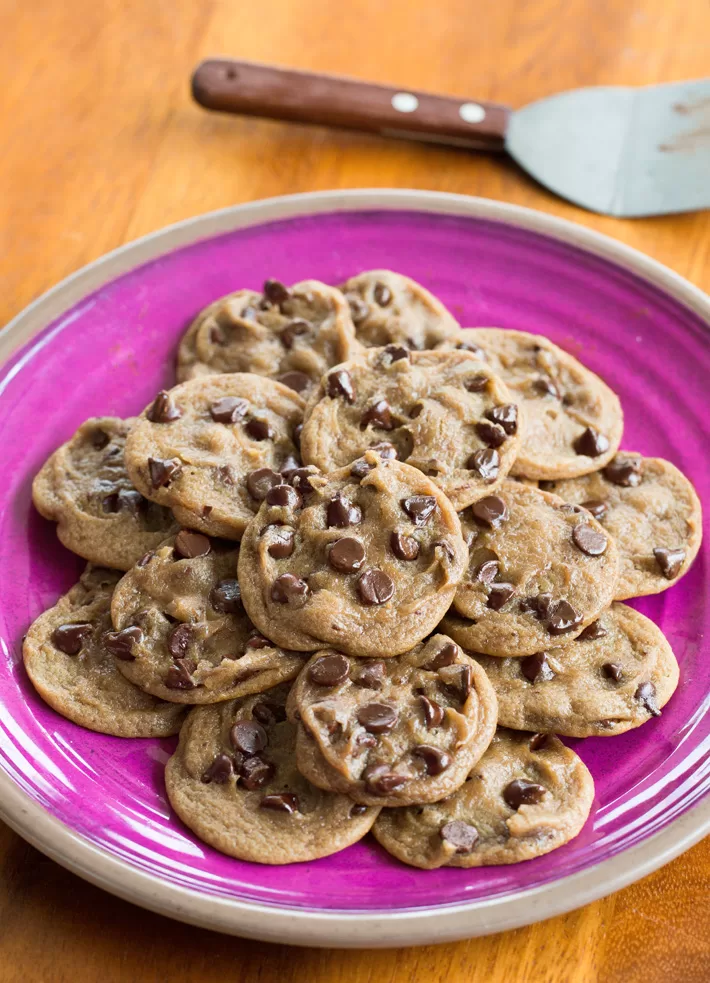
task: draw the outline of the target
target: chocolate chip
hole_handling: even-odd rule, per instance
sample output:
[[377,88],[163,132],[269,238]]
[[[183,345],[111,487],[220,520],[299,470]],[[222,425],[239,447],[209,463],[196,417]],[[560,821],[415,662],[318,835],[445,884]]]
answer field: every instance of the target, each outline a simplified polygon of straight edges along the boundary
[[490,447],[496,448],[502,445],[507,438],[505,430],[499,424],[484,420],[477,422],[475,428],[475,432],[482,441]]
[[456,349],[470,352],[476,355],[480,360],[487,361],[487,356],[484,350],[477,344],[471,341],[466,342],[461,342],[456,345]]
[[549,617],[553,604],[552,596],[549,592],[536,595],[525,598],[520,602],[520,610],[523,612],[532,612],[540,621],[544,621]]
[[509,583],[502,582],[500,583],[495,583],[490,586],[487,602],[487,608],[498,611],[515,595],[515,589],[513,585]]
[[355,742],[358,748],[369,748],[376,747],[378,743],[377,737],[373,735],[363,731],[355,737]]
[[475,519],[484,524],[492,528],[499,528],[502,523],[508,518],[508,509],[506,504],[503,499],[497,496],[487,496],[474,503],[471,507],[471,511]]
[[254,417],[247,421],[244,428],[247,435],[257,441],[261,441],[269,439],[273,439],[274,435],[273,429],[268,421]]
[[455,552],[451,543],[445,540],[437,540],[432,543],[432,548],[434,551],[439,550],[444,554],[443,558],[439,558],[452,563],[455,557]]
[[582,620],[582,616],[576,612],[572,606],[565,600],[560,600],[553,605],[548,620],[548,630],[550,634],[555,635],[563,634],[577,628]]
[[267,552],[272,558],[279,559],[284,559],[289,557],[293,554],[294,548],[294,532],[291,530],[279,528],[274,535],[274,539],[267,548]]
[[426,727],[429,729],[439,726],[442,722],[444,718],[444,711],[441,705],[422,694],[419,698],[422,708]]
[[232,471],[228,465],[222,465],[217,470],[217,475],[219,480],[224,484],[231,486],[235,485],[235,478]]
[[514,404],[502,404],[493,408],[486,413],[487,418],[491,421],[501,426],[507,435],[513,435],[517,432],[518,426],[518,407]]
[[265,726],[270,726],[277,722],[283,722],[286,718],[286,711],[284,706],[280,704],[266,701],[259,701],[252,707],[252,716],[260,723]]
[[361,479],[371,472],[374,468],[376,466],[362,459],[355,462],[351,467],[350,473],[352,477]]
[[387,307],[391,302],[393,298],[391,289],[385,284],[381,282],[377,282],[374,287],[373,292],[373,296],[376,303],[381,307]]
[[169,392],[163,390],[158,393],[153,403],[146,413],[147,418],[150,422],[159,423],[167,423],[175,421],[181,417],[181,412],[175,405]]
[[376,703],[372,703],[360,707],[357,712],[356,717],[359,724],[365,728],[369,733],[378,734],[389,732],[396,725],[398,718],[398,714],[395,708],[386,704]]
[[549,735],[544,733],[534,733],[530,739],[529,744],[530,751],[544,750],[547,746],[549,741]]
[[403,509],[416,526],[422,526],[426,524],[437,508],[437,502],[434,496],[417,495],[407,498],[401,501],[401,505]]
[[548,395],[560,399],[560,391],[554,380],[548,376],[541,376],[532,382],[532,387],[535,393],[541,396],[546,396]]
[[474,848],[479,838],[478,831],[472,826],[461,821],[456,820],[447,823],[440,828],[440,836],[442,840],[455,848],[456,853],[461,854],[470,853]]
[[385,796],[404,787],[408,780],[406,776],[397,774],[388,770],[388,766],[376,765],[372,771],[368,767],[362,775],[366,783],[366,790],[370,793],[379,796]]
[[272,642],[264,636],[255,631],[246,642],[245,649],[261,649],[269,647],[274,647]]
[[586,522],[581,522],[574,527],[572,533],[572,539],[574,543],[581,551],[590,556],[600,556],[605,552],[608,544],[607,537],[601,532],[596,529]]
[[647,681],[642,683],[637,688],[633,698],[639,701],[652,716],[657,717],[662,714],[658,706],[656,688],[652,682]]
[[243,418],[246,414],[249,408],[248,402],[242,398],[232,397],[224,397],[211,404],[210,409],[210,415],[215,422],[226,424],[232,424]]
[[[473,575],[474,579],[485,584],[492,584],[495,580],[499,572],[500,562],[498,558],[484,558],[482,561],[474,565],[474,570]],[[485,553],[493,552],[486,550]],[[480,553],[484,553],[483,549]]]
[[90,435],[90,440],[92,445],[96,450],[100,450],[106,447],[109,444],[111,437],[99,428],[95,428]]
[[247,756],[256,755],[266,748],[268,741],[268,736],[263,726],[257,720],[247,720],[235,722],[230,731],[230,740],[233,748]]
[[349,814],[351,818],[362,815],[366,812],[367,808],[366,806],[360,804],[356,804],[351,807]]
[[223,753],[219,753],[215,757],[210,766],[206,769],[201,778],[202,783],[208,784],[213,782],[217,784],[225,784],[233,774],[233,763],[230,757]]
[[301,496],[296,489],[287,484],[278,484],[269,489],[266,495],[266,502],[269,506],[297,509],[303,505]]
[[610,445],[608,439],[594,428],[588,427],[573,441],[573,448],[578,455],[588,456],[594,458],[603,454],[608,450]]
[[472,667],[468,664],[455,664],[457,665],[445,666],[439,670],[439,675],[446,687],[460,702],[465,703],[469,696],[472,689],[473,677]]
[[342,538],[334,543],[328,552],[328,559],[331,566],[339,572],[350,573],[359,570],[365,557],[365,550],[361,543],[353,538]]
[[568,514],[583,515],[584,511],[581,506],[570,503],[564,502],[555,506],[559,511]]
[[181,463],[179,459],[175,458],[167,460],[156,459],[148,457],[148,465],[151,484],[154,489],[165,486],[172,480],[178,476],[181,470]]
[[624,458],[617,456],[604,468],[603,473],[604,477],[613,484],[626,487],[636,487],[640,484],[642,479],[641,470],[641,460],[637,458]]
[[286,325],[280,333],[279,338],[286,349],[290,350],[293,346],[296,337],[306,334],[310,329],[310,325],[305,319],[294,319]]
[[91,635],[93,631],[93,626],[89,623],[75,623],[57,626],[52,635],[52,644],[58,649],[65,654],[73,656],[79,654],[85,642]]
[[391,411],[391,407],[389,403],[386,399],[382,398],[377,400],[370,406],[365,411],[362,415],[360,422],[360,429],[364,430],[370,425],[379,429],[390,430],[394,429],[395,425]]
[[174,549],[179,557],[189,559],[209,555],[211,548],[210,539],[206,536],[188,529],[181,529],[176,536],[174,543]]
[[260,803],[261,808],[285,813],[289,815],[299,811],[299,801],[296,794],[288,792],[270,794],[263,797]]
[[331,687],[339,685],[348,679],[350,674],[350,662],[343,654],[331,654],[316,659],[311,665],[308,671],[309,680],[318,686]]
[[362,298],[355,294],[347,294],[346,297],[350,308],[351,316],[355,324],[358,324],[365,320],[369,313],[369,307]]
[[671,580],[675,579],[679,575],[686,556],[686,551],[682,548],[660,548],[653,548],[653,554],[662,573],[665,578]]
[[294,606],[302,606],[305,602],[309,593],[309,588],[307,583],[303,580],[289,573],[285,573],[276,578],[271,587],[271,596],[272,600],[278,603],[287,604]]
[[539,803],[542,799],[547,791],[545,787],[536,783],[529,782],[523,779],[515,779],[504,788],[502,795],[506,803],[511,809],[515,810],[519,809],[522,805],[534,805]]
[[241,592],[237,579],[222,579],[213,587],[209,594],[209,601],[214,610],[219,613],[230,614],[235,614],[240,613],[243,609],[241,599]]
[[332,398],[343,398],[347,403],[352,404],[355,399],[355,393],[350,373],[347,370],[341,369],[332,372],[327,376],[326,385],[326,391],[328,396]]
[[434,746],[428,745],[417,745],[412,750],[412,754],[422,760],[425,766],[427,774],[433,777],[439,775],[449,767],[451,763],[451,756],[446,752]]
[[319,472],[312,466],[308,466],[299,468],[289,473],[288,480],[292,487],[299,491],[303,499],[314,491],[310,481],[310,479]]
[[368,661],[358,675],[356,682],[359,686],[370,689],[380,689],[383,684],[385,672],[385,666],[383,662],[379,661]]
[[256,790],[265,786],[275,775],[276,769],[273,763],[269,762],[258,756],[251,756],[246,758],[241,764],[239,768],[239,784],[249,791]]
[[344,528],[352,525],[356,525],[360,523],[362,519],[362,513],[359,507],[350,503],[342,498],[337,494],[328,504],[326,508],[326,521],[328,527]]
[[143,631],[138,626],[130,626],[122,630],[105,632],[102,638],[102,642],[105,648],[113,655],[123,661],[133,661],[136,657],[134,653],[134,646],[142,644],[144,636]]
[[406,561],[413,561],[419,556],[420,550],[420,546],[415,538],[396,531],[391,533],[390,538],[390,546],[393,553],[397,558]]
[[452,642],[447,642],[439,651],[423,668],[429,671],[436,671],[444,667],[452,665],[456,663],[459,653],[459,646]]
[[499,477],[500,461],[500,457],[497,451],[491,448],[485,448],[473,452],[468,459],[466,465],[467,469],[477,472],[482,479],[488,483],[495,481]]
[[607,635],[607,630],[598,618],[590,624],[577,636],[576,641],[596,640]]
[[309,376],[302,372],[298,371],[290,371],[278,376],[276,381],[299,393],[304,391],[310,386],[311,382]]
[[522,659],[520,663],[520,668],[523,675],[532,683],[547,681],[553,678],[555,674],[548,661],[546,652],[539,652]]
[[187,623],[182,623],[173,627],[169,632],[167,636],[167,646],[170,653],[175,659],[186,657],[192,634],[192,626]]
[[464,380],[464,386],[467,391],[474,393],[478,393],[483,391],[488,387],[489,381],[489,376],[477,374]]
[[192,659],[186,658],[180,659],[176,659],[174,665],[169,668],[165,678],[165,686],[170,689],[183,690],[189,690],[197,687],[191,677],[191,673],[195,671],[196,665]]
[[263,289],[264,296],[271,304],[280,305],[290,298],[290,294],[288,288],[278,280],[269,278],[264,282]]
[[582,508],[586,509],[595,519],[600,520],[608,513],[608,505],[606,502],[599,500],[590,500],[582,503]]
[[247,489],[251,497],[259,501],[265,499],[270,489],[282,483],[283,479],[282,475],[268,468],[261,468],[250,472],[247,476],[246,482]]
[[381,441],[370,446],[368,449],[376,453],[384,460],[392,460],[397,459],[398,455],[396,447],[392,443],[385,441]]
[[385,572],[376,568],[372,568],[362,573],[357,580],[357,592],[362,603],[369,606],[383,604],[390,600],[394,593],[394,582]]
[[147,551],[138,561],[136,565],[141,568],[147,566],[150,562],[157,554],[153,551]]
[[287,481],[291,482],[292,477],[296,471],[303,470],[308,470],[303,468],[300,460],[292,454],[288,454],[285,460],[280,467],[280,472]]
[[408,349],[402,346],[392,344],[385,347],[382,357],[383,362],[390,364],[403,359],[409,359],[409,353]]
[[136,515],[149,504],[137,490],[122,488],[105,497],[102,503],[104,513],[113,513],[124,512],[130,514]]
[[621,666],[615,663],[608,662],[602,665],[602,670],[605,676],[618,683],[623,677],[623,670]]

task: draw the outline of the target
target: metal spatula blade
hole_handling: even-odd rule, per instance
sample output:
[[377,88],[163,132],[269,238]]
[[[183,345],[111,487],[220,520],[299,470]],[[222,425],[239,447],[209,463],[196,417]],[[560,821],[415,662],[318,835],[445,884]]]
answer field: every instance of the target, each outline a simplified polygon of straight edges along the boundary
[[320,75],[244,61],[213,59],[199,65],[192,78],[192,95],[204,107],[219,111],[362,130],[397,137],[510,154],[521,167],[549,189],[583,207],[610,215],[630,217],[666,214],[710,207],[710,79],[637,88],[604,86],[570,91],[544,99],[516,111],[500,105],[396,88],[330,75]]
[[583,207],[615,216],[637,217],[687,211],[710,207],[710,80],[639,87],[598,87],[569,91],[532,104],[513,113],[505,137],[506,150],[529,174],[558,194]]

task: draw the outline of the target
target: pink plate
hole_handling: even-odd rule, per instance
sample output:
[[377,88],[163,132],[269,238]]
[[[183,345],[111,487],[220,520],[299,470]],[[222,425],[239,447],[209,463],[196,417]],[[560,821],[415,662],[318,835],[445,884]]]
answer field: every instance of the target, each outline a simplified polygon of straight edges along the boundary
[[74,582],[83,564],[59,545],[53,527],[33,512],[30,481],[49,453],[89,415],[133,415],[172,380],[176,343],[195,312],[214,298],[242,286],[258,288],[267,275],[289,283],[312,276],[334,284],[361,270],[385,266],[410,275],[432,289],[465,325],[496,325],[544,333],[601,375],[620,394],[627,418],[623,447],[668,458],[689,475],[703,499],[710,483],[707,453],[707,381],[710,377],[708,298],[669,271],[625,247],[569,224],[510,206],[433,193],[381,191],[305,195],[248,205],[189,221],[119,250],[67,280],[26,310],[0,337],[0,357],[9,357],[0,377],[0,438],[3,448],[0,547],[3,590],[0,605],[0,813],[12,826],[50,855],[110,890],[167,914],[220,930],[283,941],[329,945],[395,945],[467,936],[527,923],[580,905],[639,877],[697,841],[710,826],[709,802],[700,802],[710,786],[707,644],[710,617],[706,547],[685,580],[664,594],[633,603],[665,631],[681,664],[681,684],[661,718],[621,737],[569,742],[591,768],[598,794],[592,816],[578,840],[547,856],[512,867],[424,872],[396,863],[370,839],[322,861],[278,868],[235,861],[203,845],[173,815],[164,796],[163,767],[175,741],[117,739],[85,731],[55,714],[38,699],[22,670],[21,637],[32,620]]

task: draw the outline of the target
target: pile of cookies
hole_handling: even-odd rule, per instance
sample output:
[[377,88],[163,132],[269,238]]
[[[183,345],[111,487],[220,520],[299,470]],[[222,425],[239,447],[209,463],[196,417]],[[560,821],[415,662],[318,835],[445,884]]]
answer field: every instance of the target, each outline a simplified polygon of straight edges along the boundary
[[161,392],[136,419],[89,419],[46,463],[33,484],[34,503],[67,547],[90,562],[79,583],[31,625],[24,642],[24,664],[39,694],[60,713],[92,730],[124,737],[181,735],[166,769],[167,794],[176,813],[202,840],[233,857],[270,864],[309,860],[339,851],[372,831],[382,847],[405,863],[424,868],[512,863],[550,852],[579,833],[591,809],[595,785],[585,765],[559,738],[616,735],[658,717],[678,683],[678,664],[660,629],[621,600],[668,589],[687,571],[701,543],[700,503],[689,481],[669,462],[618,451],[624,426],[620,401],[601,379],[544,337],[494,328],[461,329],[443,305],[418,283],[391,271],[362,272],[337,289],[313,280],[287,287],[276,280],[221,298],[198,315],[179,345],[176,387]]

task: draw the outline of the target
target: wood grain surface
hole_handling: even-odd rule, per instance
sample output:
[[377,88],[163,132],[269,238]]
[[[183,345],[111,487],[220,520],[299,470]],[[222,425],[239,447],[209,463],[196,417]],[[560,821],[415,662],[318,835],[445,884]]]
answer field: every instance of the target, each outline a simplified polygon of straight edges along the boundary
[[[587,214],[550,196],[505,160],[351,133],[209,114],[190,103],[188,75],[200,59],[224,54],[517,105],[562,89],[598,83],[645,83],[710,75],[710,8],[706,0],[423,0],[76,0],[0,0],[0,51],[4,77],[0,92],[0,324],[64,276],[106,251],[151,230],[206,210],[282,193],[362,186],[400,186],[461,192],[520,203],[578,221],[640,248],[707,290],[710,286],[710,212],[629,222]],[[706,983],[710,978],[710,839],[635,886],[566,916],[505,934],[445,946],[383,951],[324,951],[268,946],[196,930],[141,911],[84,883],[33,850],[0,823],[0,983],[112,981],[251,981],[485,983]]]

